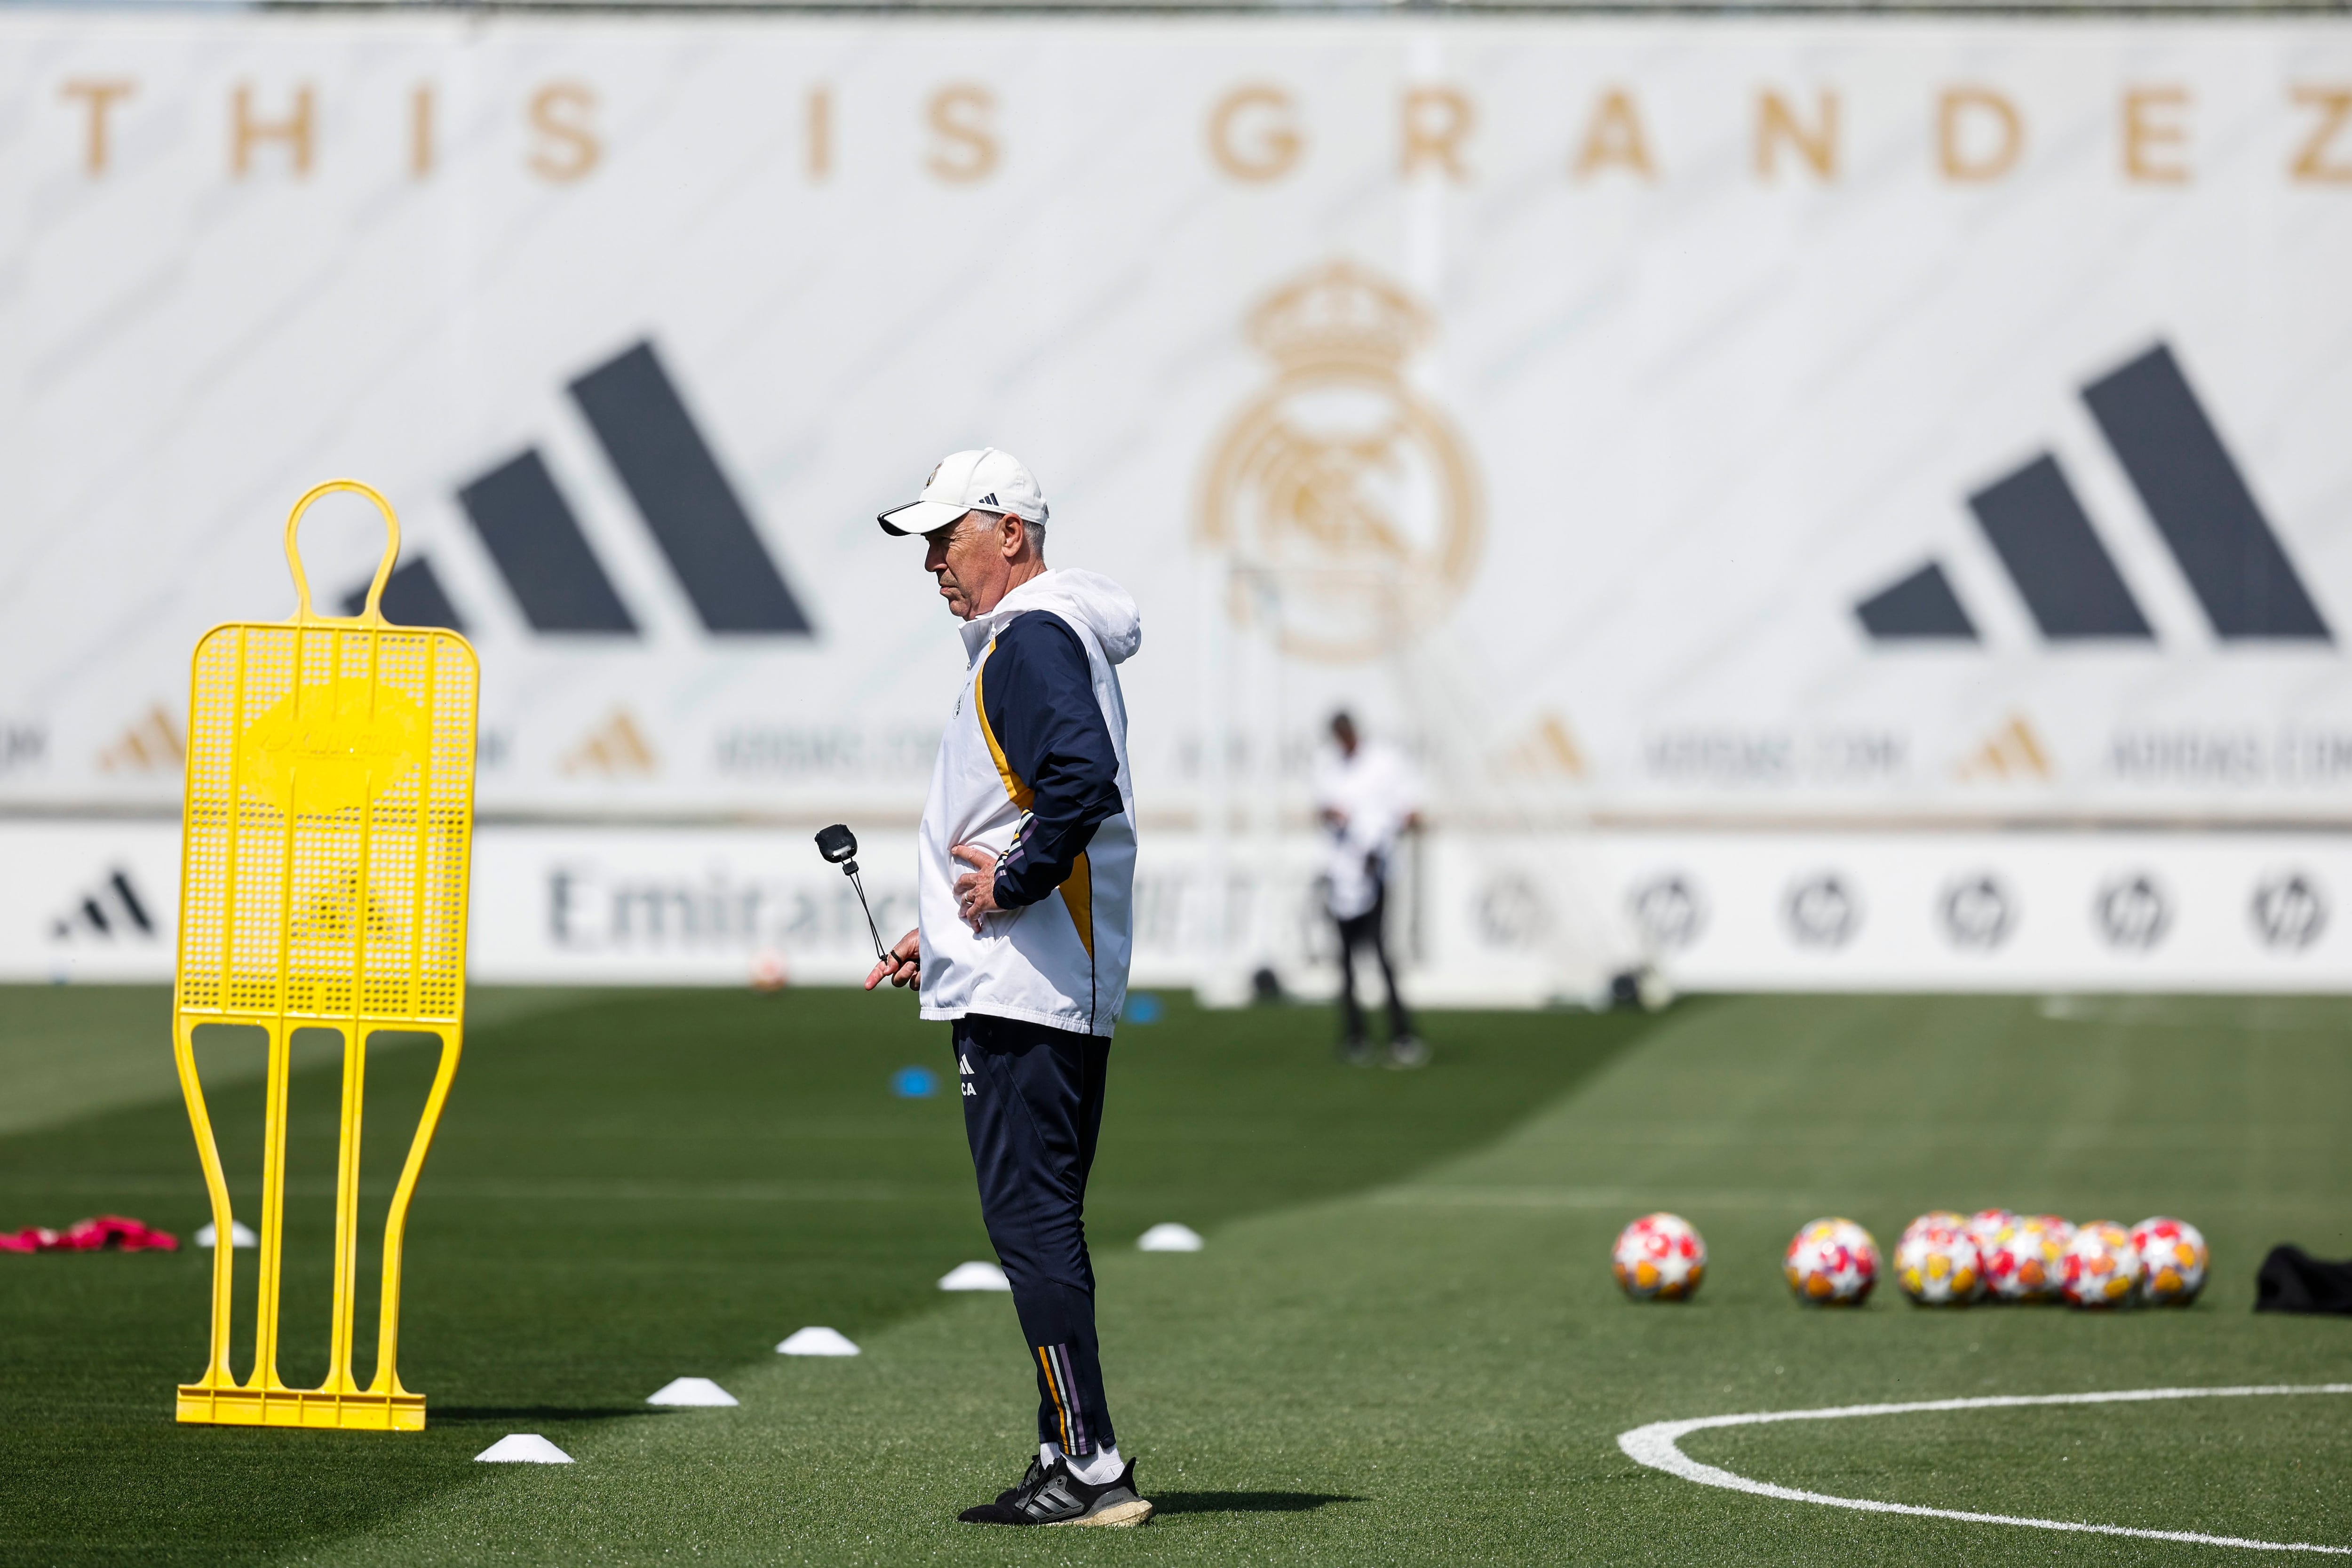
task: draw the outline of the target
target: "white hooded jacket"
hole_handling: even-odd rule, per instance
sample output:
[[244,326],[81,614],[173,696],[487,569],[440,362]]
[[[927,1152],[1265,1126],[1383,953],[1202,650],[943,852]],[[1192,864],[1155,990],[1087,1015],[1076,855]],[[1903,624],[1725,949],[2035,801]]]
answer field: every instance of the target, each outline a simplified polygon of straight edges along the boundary
[[[961,626],[969,663],[939,754],[919,834],[918,875],[921,1016],[952,1020],[971,1012],[1025,1020],[1075,1032],[1109,1037],[1123,1005],[1130,960],[1135,829],[1124,703],[1115,668],[1140,647],[1140,619],[1133,600],[1117,583],[1088,571],[1048,571],[1012,589],[995,608]],[[1029,804],[1029,786],[1009,764],[983,709],[987,668],[1000,633],[1020,616],[1050,611],[1075,632],[1086,651],[1091,690],[1116,754],[1118,811],[1099,823],[1063,884],[1036,902],[990,915],[977,935],[959,916],[954,882],[972,868],[949,853],[957,845],[974,845],[1001,858],[1010,848]]]

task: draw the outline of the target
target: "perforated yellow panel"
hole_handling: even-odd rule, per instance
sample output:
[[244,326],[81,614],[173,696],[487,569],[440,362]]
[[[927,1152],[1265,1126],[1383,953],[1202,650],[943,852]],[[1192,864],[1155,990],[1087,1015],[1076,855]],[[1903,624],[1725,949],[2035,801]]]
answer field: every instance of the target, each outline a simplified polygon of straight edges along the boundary
[[[472,647],[456,632],[386,625],[379,603],[400,547],[397,519],[383,496],[358,481],[332,480],[303,495],[287,521],[286,546],[299,600],[292,622],[225,624],[205,634],[194,652],[187,750],[173,1046],[216,1225],[210,1362],[204,1378],[179,1390],[180,1422],[415,1430],[424,1426],[424,1398],[401,1387],[395,1365],[401,1248],[407,1209],[460,1054],[478,668]],[[345,1047],[328,1379],[316,1390],[287,1389],[277,1373],[289,1037],[296,1029],[335,1029]],[[256,1336],[251,1375],[240,1384],[232,1373],[230,1334],[235,1262],[230,1201],[194,1058],[194,1031],[204,1024],[258,1025],[269,1037]],[[435,1081],[385,1216],[376,1368],[364,1387],[352,1374],[365,1040],[380,1029],[433,1033],[442,1044]],[[337,618],[314,613],[295,537],[304,512],[323,495],[360,493],[382,512],[389,540],[361,616]]]

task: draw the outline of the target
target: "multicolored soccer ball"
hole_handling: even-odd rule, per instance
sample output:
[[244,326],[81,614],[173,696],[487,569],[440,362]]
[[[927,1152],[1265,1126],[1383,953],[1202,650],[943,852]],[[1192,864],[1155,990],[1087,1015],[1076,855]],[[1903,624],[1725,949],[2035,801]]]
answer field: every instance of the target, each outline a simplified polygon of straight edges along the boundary
[[2210,1261],[2210,1251],[2200,1231],[2187,1222],[2166,1216],[2153,1216],[2132,1227],[2131,1237],[2139,1257],[2141,1294],[2147,1302],[2161,1305],[2188,1305],[2202,1289]]
[[2139,1286],[2140,1258],[2130,1232],[2116,1221],[2085,1222],[2071,1237],[2062,1264],[2061,1290],[2067,1302],[2079,1308],[2107,1309],[2127,1304]]
[[1894,1274],[1900,1288],[1914,1302],[1932,1306],[1963,1304],[1977,1299],[1984,1288],[1979,1250],[1964,1216],[1947,1211],[1936,1211],[1915,1220],[1904,1232],[1897,1249]]
[[1990,1208],[1978,1211],[1968,1218],[1966,1226],[1972,1239],[1977,1242],[1980,1254],[1986,1252],[2003,1226],[2013,1226],[2021,1216],[2004,1208]]
[[1989,1242],[1979,1241],[1980,1264],[1988,1287],[1997,1299],[2008,1301],[2030,1301],[2054,1299],[2060,1288],[2063,1259],[2074,1228],[2062,1217],[2047,1216],[2013,1216],[1995,1228]]
[[1805,1225],[1791,1240],[1784,1257],[1784,1278],[1800,1300],[1811,1304],[1859,1306],[1865,1300],[1874,1286],[1881,1264],[1879,1250],[1867,1230],[1849,1220],[1829,1216]]
[[1704,1278],[1707,1252],[1703,1239],[1691,1224],[1675,1214],[1657,1212],[1634,1220],[1622,1231],[1614,1246],[1612,1272],[1628,1297],[1637,1300],[1684,1300],[1694,1294]]
[[1966,1232],[1969,1224],[1969,1217],[1953,1211],[1936,1210],[1928,1212],[1918,1216],[1906,1226],[1898,1239],[1898,1251],[1902,1243],[1927,1229],[1937,1226]]

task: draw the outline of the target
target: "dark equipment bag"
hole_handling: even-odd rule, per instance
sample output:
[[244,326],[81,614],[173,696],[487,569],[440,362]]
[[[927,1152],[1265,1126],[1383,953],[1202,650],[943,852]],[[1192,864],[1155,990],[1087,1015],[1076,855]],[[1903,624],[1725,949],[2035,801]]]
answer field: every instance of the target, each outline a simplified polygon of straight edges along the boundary
[[2284,1244],[2273,1248],[2259,1268],[2256,1311],[2352,1315],[2352,1261],[2332,1262],[2314,1258],[2298,1247]]

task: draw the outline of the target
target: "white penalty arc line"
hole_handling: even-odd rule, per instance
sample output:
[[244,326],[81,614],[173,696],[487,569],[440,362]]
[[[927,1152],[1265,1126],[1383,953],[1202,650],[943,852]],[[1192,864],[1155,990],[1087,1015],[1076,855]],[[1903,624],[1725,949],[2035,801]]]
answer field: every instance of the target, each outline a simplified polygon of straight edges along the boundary
[[2352,1555],[2352,1546],[2263,1541],[2210,1534],[1958,1510],[1824,1494],[1756,1480],[1693,1459],[1679,1450],[1679,1441],[1691,1433],[1710,1428],[1776,1423],[1979,1409],[2126,1403],[2178,1399],[2352,1394],[2352,1384],[2149,1389],[2065,1394],[1974,1397],[1794,1411],[1746,1413],[1649,1424],[1619,1435],[1618,1447],[1634,1461],[1698,1484],[1783,1500],[1857,1510],[2264,1551]]

